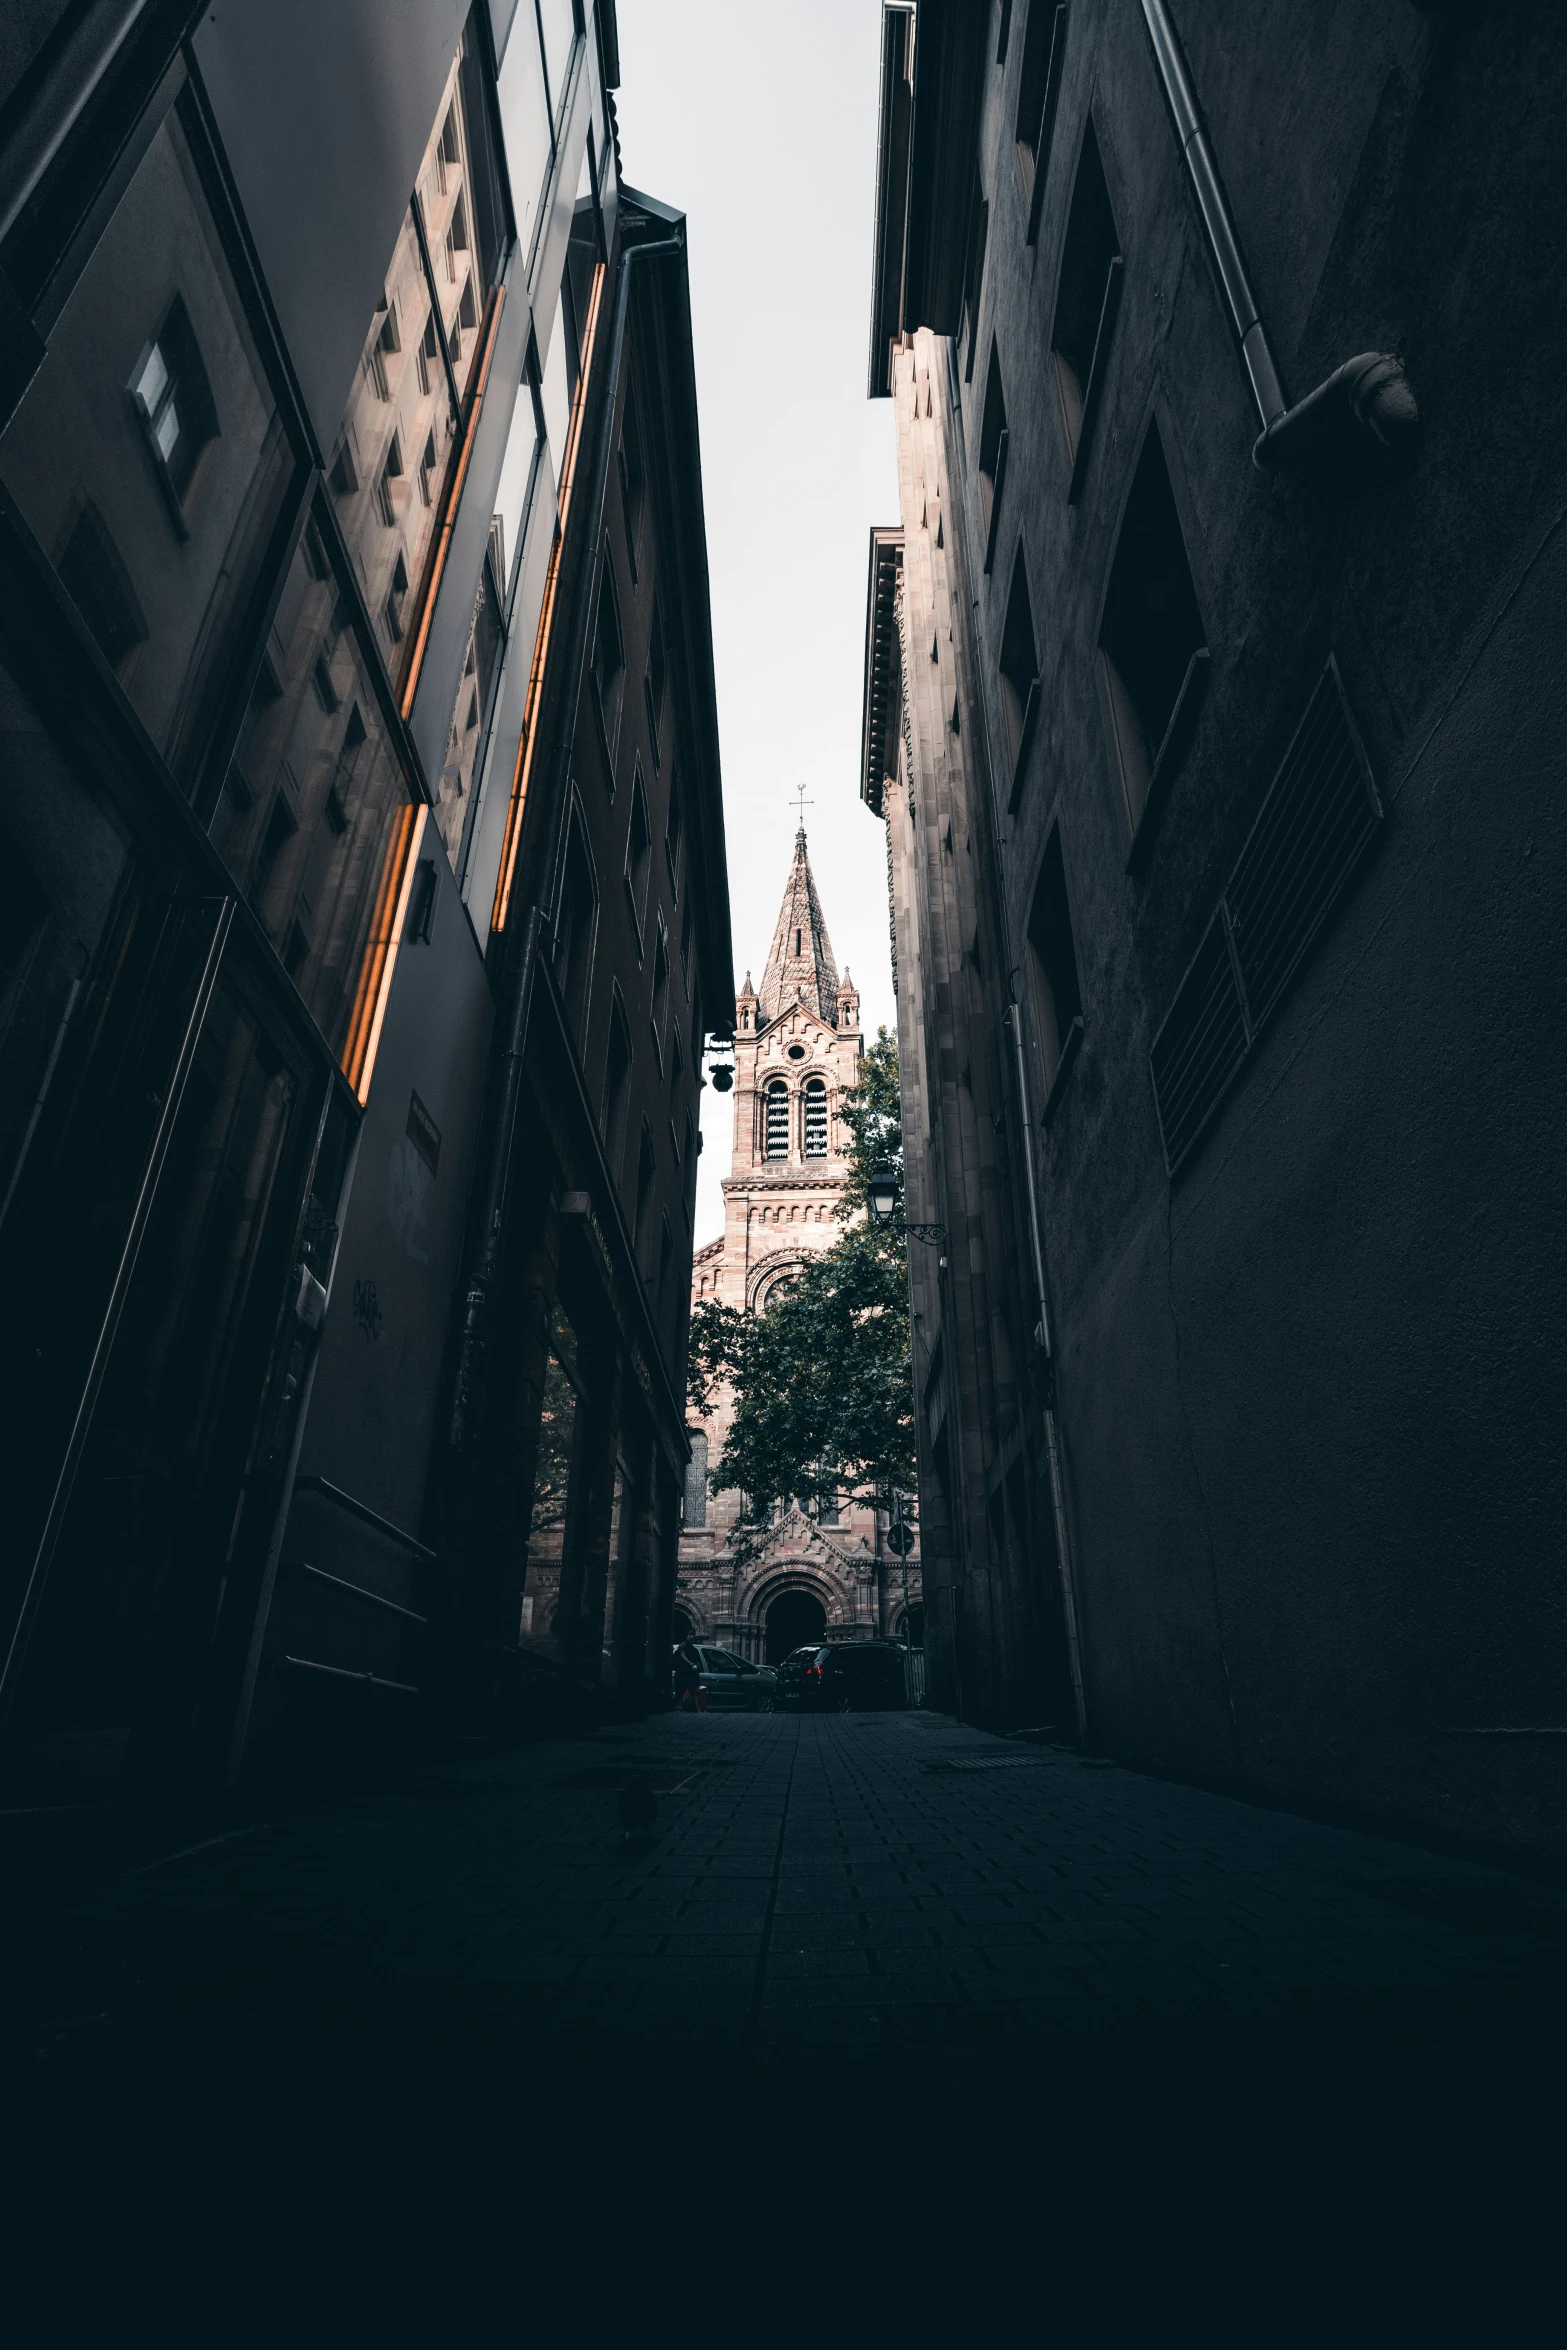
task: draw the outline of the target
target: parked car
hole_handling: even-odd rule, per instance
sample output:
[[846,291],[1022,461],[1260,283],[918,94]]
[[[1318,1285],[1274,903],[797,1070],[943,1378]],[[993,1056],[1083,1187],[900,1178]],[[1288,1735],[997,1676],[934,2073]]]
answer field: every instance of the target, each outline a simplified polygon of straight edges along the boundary
[[771,1667],[757,1666],[728,1651],[703,1643],[687,1640],[675,1649],[673,1663],[673,1693],[678,1703],[691,1708],[699,1704],[698,1691],[704,1691],[706,1710],[746,1710],[770,1712],[775,1708],[778,1676]]
[[909,1703],[903,1646],[889,1641],[860,1641],[810,1645],[792,1652],[781,1664],[777,1678],[777,1698],[779,1703],[797,1703],[807,1710],[903,1710]]

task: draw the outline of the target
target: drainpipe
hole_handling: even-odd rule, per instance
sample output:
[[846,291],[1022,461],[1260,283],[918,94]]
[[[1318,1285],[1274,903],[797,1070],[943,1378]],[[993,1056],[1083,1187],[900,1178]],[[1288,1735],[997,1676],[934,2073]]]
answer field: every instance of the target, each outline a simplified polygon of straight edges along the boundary
[[1167,106],[1202,220],[1215,273],[1237,339],[1262,428],[1253,448],[1253,462],[1261,469],[1281,469],[1299,462],[1311,451],[1350,428],[1384,451],[1392,452],[1407,444],[1418,426],[1418,410],[1398,356],[1387,353],[1363,353],[1349,359],[1293,408],[1286,404],[1271,346],[1246,272],[1234,224],[1179,41],[1164,0],[1141,0],[1142,11]]
[[1066,1517],[1057,1420],[1056,1386],[1032,1150],[1032,1133],[1020,1008],[1016,1001],[1009,1003],[1004,1018],[1014,1042],[1031,1245],[1039,1313],[1036,1336],[1045,1360],[1046,1401],[1043,1413],[1057,1551],[1079,1741],[1087,1746],[1087,1720],[1074,1570]]

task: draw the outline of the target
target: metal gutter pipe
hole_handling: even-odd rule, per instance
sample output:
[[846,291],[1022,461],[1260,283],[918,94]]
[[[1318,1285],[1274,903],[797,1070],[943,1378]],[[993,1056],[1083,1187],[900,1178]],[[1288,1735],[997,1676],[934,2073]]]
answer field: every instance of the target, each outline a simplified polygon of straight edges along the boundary
[[1079,1741],[1087,1744],[1087,1719],[1074,1569],[1066,1516],[1057,1422],[1054,1365],[1032,1151],[1032,1132],[1020,1009],[1016,1001],[1009,1003],[1003,1021],[1010,1026],[1014,1043],[1031,1245],[1039,1310],[1037,1335],[1046,1363],[1047,1397],[1043,1413],[1058,1561]]
[[1141,0],[1142,11],[1167,106],[1206,233],[1212,263],[1235,333],[1262,428],[1252,452],[1258,469],[1283,468],[1297,461],[1347,424],[1390,452],[1407,442],[1418,426],[1418,410],[1398,356],[1386,353],[1364,353],[1346,362],[1295,407],[1287,406],[1270,344],[1244,264],[1234,224],[1179,41],[1164,0]]

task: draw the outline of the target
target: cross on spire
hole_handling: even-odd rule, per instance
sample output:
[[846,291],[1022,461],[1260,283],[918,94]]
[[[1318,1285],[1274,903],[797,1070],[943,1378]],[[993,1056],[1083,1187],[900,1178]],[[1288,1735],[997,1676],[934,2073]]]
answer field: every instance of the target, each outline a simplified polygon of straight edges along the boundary
[[814,801],[808,799],[806,795],[806,787],[803,783],[796,788],[797,806],[797,813],[800,827],[803,831],[803,811],[805,806],[814,805]]

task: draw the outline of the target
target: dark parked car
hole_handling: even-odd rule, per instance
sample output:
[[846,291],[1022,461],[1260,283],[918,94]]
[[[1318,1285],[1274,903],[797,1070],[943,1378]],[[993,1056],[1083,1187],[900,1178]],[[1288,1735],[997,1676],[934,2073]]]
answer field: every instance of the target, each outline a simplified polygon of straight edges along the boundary
[[890,1641],[822,1643],[797,1649],[782,1661],[777,1678],[778,1703],[797,1703],[808,1710],[903,1710],[909,1705],[903,1647]]
[[705,1693],[705,1710],[750,1710],[772,1712],[776,1701],[777,1676],[771,1667],[760,1667],[710,1644],[687,1640],[675,1649],[673,1663],[673,1693],[678,1703],[688,1707],[697,1706],[699,1690]]

